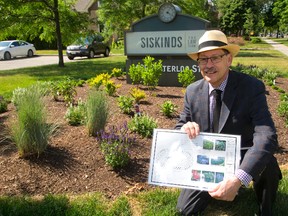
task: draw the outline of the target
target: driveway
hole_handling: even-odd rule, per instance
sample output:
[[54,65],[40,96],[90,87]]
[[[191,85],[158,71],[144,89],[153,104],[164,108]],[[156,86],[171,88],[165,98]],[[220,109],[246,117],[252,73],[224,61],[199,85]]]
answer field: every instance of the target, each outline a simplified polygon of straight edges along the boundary
[[[41,66],[45,65],[58,64],[58,55],[38,55],[31,58],[23,57],[24,58],[19,58],[8,60],[0,60],[0,70],[7,70],[23,68],[30,67]],[[72,62],[66,57],[68,56],[63,56],[64,62]]]

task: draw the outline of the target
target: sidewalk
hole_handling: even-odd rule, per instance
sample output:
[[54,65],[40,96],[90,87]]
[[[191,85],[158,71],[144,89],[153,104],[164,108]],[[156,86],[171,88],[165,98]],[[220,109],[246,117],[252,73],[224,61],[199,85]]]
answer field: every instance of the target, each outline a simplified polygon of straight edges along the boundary
[[281,52],[287,56],[288,56],[288,47],[284,45],[279,43],[272,40],[267,39],[263,38],[262,39],[262,40],[269,44],[273,46],[274,48],[275,49]]

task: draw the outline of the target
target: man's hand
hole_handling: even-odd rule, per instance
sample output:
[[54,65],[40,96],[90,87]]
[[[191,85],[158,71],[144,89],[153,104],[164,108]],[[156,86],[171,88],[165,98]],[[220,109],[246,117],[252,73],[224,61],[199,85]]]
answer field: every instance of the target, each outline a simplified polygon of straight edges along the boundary
[[199,125],[195,122],[188,122],[182,126],[181,131],[182,131],[186,132],[190,139],[192,139],[196,137],[198,134],[199,136],[200,130]]
[[212,197],[219,200],[229,201],[233,201],[236,196],[238,191],[241,186],[241,181],[236,177],[234,176],[230,178],[219,183],[215,188],[210,191],[208,191],[211,197]]

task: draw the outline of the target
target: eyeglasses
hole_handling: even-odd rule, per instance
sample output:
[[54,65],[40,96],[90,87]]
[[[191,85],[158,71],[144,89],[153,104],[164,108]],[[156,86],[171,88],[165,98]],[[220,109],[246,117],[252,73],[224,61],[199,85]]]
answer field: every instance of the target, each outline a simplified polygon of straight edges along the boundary
[[223,57],[224,56],[228,54],[226,53],[225,53],[221,55],[216,55],[209,58],[198,58],[197,61],[199,65],[205,65],[207,64],[209,59],[210,59],[213,64],[221,62],[221,61]]

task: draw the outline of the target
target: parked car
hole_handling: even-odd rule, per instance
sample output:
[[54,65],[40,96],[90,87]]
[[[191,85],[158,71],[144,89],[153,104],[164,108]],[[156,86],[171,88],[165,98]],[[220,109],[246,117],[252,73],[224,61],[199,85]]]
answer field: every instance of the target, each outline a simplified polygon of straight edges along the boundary
[[9,60],[12,58],[15,58],[19,56],[23,56],[32,57],[36,52],[34,45],[25,41],[19,40],[8,40],[6,41],[0,41],[0,59]]
[[76,57],[85,57],[92,58],[96,55],[98,55],[102,54],[106,57],[108,57],[110,52],[110,48],[108,44],[104,42],[104,38],[99,34],[94,34],[96,35],[90,35],[86,37],[82,37],[80,38],[71,45],[68,46],[66,50],[67,57],[71,60],[72,60]]

